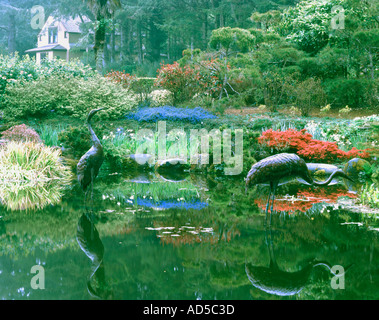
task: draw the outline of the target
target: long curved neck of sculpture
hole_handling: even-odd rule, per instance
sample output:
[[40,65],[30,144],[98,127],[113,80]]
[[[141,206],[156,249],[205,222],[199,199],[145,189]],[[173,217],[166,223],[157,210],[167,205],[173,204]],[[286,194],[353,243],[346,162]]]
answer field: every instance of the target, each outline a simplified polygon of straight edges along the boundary
[[313,180],[313,183],[316,185],[321,186],[328,185],[333,179],[333,178],[338,176],[351,180],[344,172],[340,170],[336,170],[330,175],[328,179],[322,182],[318,182]]
[[88,116],[87,121],[88,129],[91,135],[91,139],[94,146],[101,146],[100,140],[98,138],[93,129],[91,125],[91,120],[92,118],[95,113],[93,113]]
[[92,128],[91,124],[90,123],[89,121],[88,123],[88,128],[91,135],[91,139],[94,146],[101,146],[101,145],[100,141]]

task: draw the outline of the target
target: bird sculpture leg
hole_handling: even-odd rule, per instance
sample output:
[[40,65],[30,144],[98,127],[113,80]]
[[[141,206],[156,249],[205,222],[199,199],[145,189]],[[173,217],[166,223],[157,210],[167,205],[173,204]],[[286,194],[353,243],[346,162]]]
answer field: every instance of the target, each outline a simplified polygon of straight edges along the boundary
[[91,172],[91,201],[90,199],[91,208],[93,208],[93,193],[94,177],[94,170],[92,167]]
[[271,220],[273,212],[273,207],[275,199],[275,195],[277,186],[277,183],[273,183],[272,201],[271,205],[270,220],[270,227],[271,225]]
[[268,217],[269,213],[269,208],[271,195],[273,187],[273,183],[271,181],[270,184],[270,189],[267,201],[266,208],[265,224],[267,226]]

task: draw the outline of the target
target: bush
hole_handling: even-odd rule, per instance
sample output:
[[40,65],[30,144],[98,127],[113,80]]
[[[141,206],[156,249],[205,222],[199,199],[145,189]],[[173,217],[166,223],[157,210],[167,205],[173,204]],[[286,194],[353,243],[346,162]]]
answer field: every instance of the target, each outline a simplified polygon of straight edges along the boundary
[[311,134],[307,133],[305,129],[298,131],[293,129],[289,129],[283,132],[270,129],[262,133],[262,136],[258,138],[258,142],[261,144],[274,149],[278,152],[293,152],[310,161],[320,161],[333,162],[341,160],[349,160],[356,157],[364,158],[368,158],[370,157],[366,150],[359,150],[354,147],[350,151],[346,152],[339,149],[336,143],[318,140],[313,139]]
[[68,62],[61,60],[43,61],[41,65],[36,64],[35,60],[26,55],[21,58],[16,54],[12,55],[5,55],[7,56],[0,55],[0,96],[4,93],[6,86],[20,81],[22,82],[35,80],[40,77],[44,76],[46,77],[55,76],[78,77],[87,79],[94,76],[97,73],[88,66],[84,66],[79,60],[71,60]]
[[98,115],[103,119],[116,119],[120,118],[135,105],[134,100],[129,93],[120,86],[99,76],[95,76],[87,79],[81,78],[70,78],[58,76],[53,76],[49,77],[42,77],[26,83],[20,82],[7,87],[3,100],[0,106],[4,113],[4,118],[7,120],[19,118],[26,118],[31,116],[38,117],[45,117],[55,112],[64,115],[70,115],[84,119],[89,111],[101,107],[105,107],[105,110]]
[[181,67],[177,61],[172,64],[162,65],[158,72],[157,80],[156,81],[156,85],[168,90],[173,93],[173,105],[187,100],[193,97],[197,91],[197,82],[199,78],[198,74],[195,70],[188,66]]
[[33,129],[29,127],[24,124],[20,124],[22,125],[18,125],[14,126],[7,130],[2,132],[2,137],[7,140],[9,141],[22,142],[33,142],[40,143],[41,139],[37,132]]
[[338,78],[336,79],[331,79],[324,82],[324,87],[327,97],[329,103],[333,104],[333,106],[339,107],[348,105],[351,107],[361,107],[369,105],[373,106],[378,104],[377,91],[378,93],[379,82],[372,81],[367,79],[352,79]]
[[[73,155],[74,158],[79,158],[86,152],[91,148],[91,137],[87,127],[83,125],[79,127],[77,126],[70,126],[63,130],[58,134],[58,140],[61,146],[66,149],[69,153]],[[98,125],[94,125],[93,127],[99,139],[101,140],[104,130],[103,126]]]

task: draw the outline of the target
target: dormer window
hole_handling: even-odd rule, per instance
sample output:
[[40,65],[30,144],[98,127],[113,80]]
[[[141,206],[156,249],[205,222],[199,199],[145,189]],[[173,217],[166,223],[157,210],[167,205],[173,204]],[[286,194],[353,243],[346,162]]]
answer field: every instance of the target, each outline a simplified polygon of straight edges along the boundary
[[49,40],[49,44],[56,43],[58,42],[58,28],[56,27],[50,27],[48,30]]

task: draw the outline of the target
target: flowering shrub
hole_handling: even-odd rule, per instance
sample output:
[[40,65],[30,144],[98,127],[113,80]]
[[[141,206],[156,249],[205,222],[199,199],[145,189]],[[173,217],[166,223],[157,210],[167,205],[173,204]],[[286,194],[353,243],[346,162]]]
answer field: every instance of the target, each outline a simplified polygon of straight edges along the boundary
[[128,73],[123,72],[119,71],[112,71],[105,75],[105,79],[106,78],[112,81],[120,84],[125,88],[130,88],[131,84],[136,80],[136,76],[132,75],[131,75]]
[[188,66],[181,67],[177,61],[172,64],[162,65],[160,69],[157,70],[158,76],[155,84],[159,86],[172,92],[173,96],[173,103],[175,104],[186,100],[192,97],[196,93],[197,89],[197,82],[199,79],[199,74],[192,68]]
[[41,141],[40,137],[37,132],[33,129],[29,127],[24,124],[20,124],[22,125],[17,125],[12,127],[6,131],[2,132],[2,137],[7,140],[9,141],[22,142],[28,142],[26,141],[40,143]]
[[285,131],[275,131],[270,129],[262,133],[262,136],[257,139],[259,143],[274,149],[279,152],[291,152],[296,153],[300,156],[308,160],[317,161],[333,162],[339,160],[348,160],[356,157],[365,158],[369,158],[368,150],[359,150],[354,147],[351,150],[347,152],[340,150],[335,142],[322,141],[313,139],[312,135],[306,132],[306,129],[299,131],[293,129],[289,129]]
[[171,106],[161,106],[163,107],[149,108],[142,108],[135,112],[127,116],[127,118],[139,121],[153,122],[162,120],[183,121],[188,121],[194,123],[199,122],[206,119],[213,119],[218,117],[205,110],[200,107],[197,107],[193,109],[187,108],[178,108]]
[[88,66],[84,66],[79,60],[71,60],[67,62],[63,60],[57,60],[45,61],[39,65],[34,59],[30,59],[28,55],[21,58],[16,54],[14,55],[6,56],[0,55],[0,95],[4,93],[6,86],[9,84],[20,82],[35,80],[40,77],[49,77],[54,75],[57,76],[88,78],[95,75],[95,71]]

